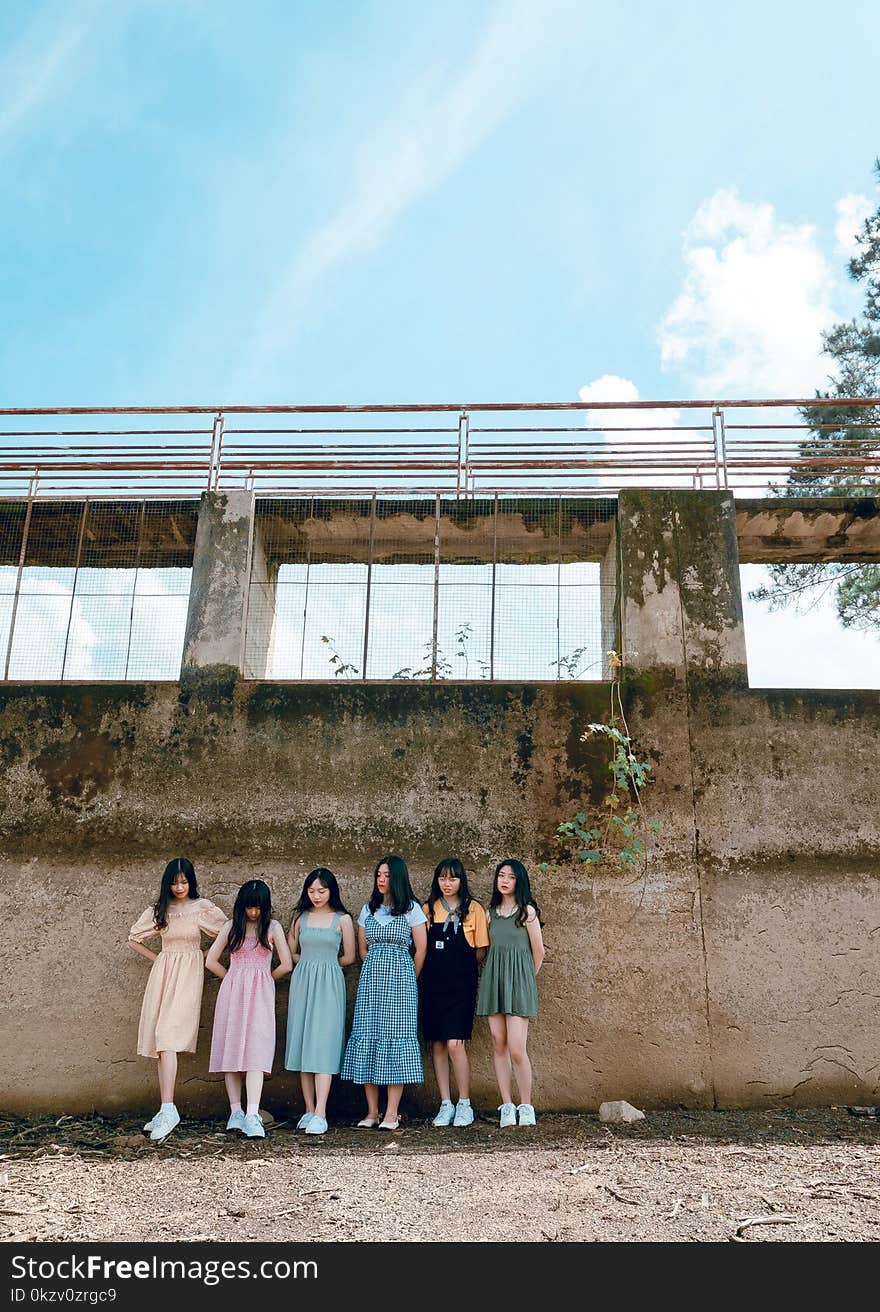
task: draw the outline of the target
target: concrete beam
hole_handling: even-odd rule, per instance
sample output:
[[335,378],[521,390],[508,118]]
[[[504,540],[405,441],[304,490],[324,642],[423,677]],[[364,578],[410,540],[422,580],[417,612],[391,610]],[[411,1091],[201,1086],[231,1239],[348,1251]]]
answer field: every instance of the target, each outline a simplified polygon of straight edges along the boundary
[[821,561],[864,562],[880,561],[880,497],[858,499],[830,497],[809,499],[777,497],[773,498],[736,500],[736,529],[741,563],[778,563]]
[[620,538],[620,598],[623,657],[626,667],[632,671],[669,670],[681,679],[690,674],[727,675],[746,682],[746,653],[733,498],[728,492],[676,490],[663,491],[632,489],[620,493],[618,517]]

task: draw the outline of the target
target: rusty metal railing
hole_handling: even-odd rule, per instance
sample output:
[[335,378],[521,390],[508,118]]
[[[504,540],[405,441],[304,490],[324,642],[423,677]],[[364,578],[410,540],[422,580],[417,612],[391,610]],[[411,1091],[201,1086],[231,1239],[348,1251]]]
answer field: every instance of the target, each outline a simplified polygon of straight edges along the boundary
[[[450,494],[467,497],[491,495],[612,495],[629,486],[723,488],[745,495],[761,495],[794,475],[810,479],[811,494],[839,490],[841,467],[850,481],[880,482],[880,398],[602,402],[271,406],[71,407],[0,409],[0,497],[187,497],[209,490],[253,489],[262,495],[321,496]],[[851,410],[865,419],[809,426],[803,420],[802,408]]]

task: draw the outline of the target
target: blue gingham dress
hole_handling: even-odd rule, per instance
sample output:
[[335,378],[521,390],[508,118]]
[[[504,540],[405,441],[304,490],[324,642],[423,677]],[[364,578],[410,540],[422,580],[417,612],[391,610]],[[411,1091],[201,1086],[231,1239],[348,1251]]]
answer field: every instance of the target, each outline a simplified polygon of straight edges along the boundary
[[410,949],[412,934],[405,915],[377,917],[370,911],[364,926],[368,949],[359,980],[352,1031],[346,1046],[341,1077],[358,1084],[395,1085],[422,1082],[424,1077],[417,1034],[418,995],[416,978]]

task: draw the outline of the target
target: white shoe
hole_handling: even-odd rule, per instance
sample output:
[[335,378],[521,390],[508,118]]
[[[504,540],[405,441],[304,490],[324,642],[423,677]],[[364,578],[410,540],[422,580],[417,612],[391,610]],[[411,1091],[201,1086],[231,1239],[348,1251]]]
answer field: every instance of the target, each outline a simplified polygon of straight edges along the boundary
[[459,1128],[471,1125],[474,1121],[474,1113],[469,1100],[465,1100],[459,1099],[456,1105],[453,1126]]
[[305,1111],[295,1126],[296,1130],[305,1130],[315,1113]]
[[265,1137],[265,1129],[259,1113],[254,1114],[245,1115],[243,1122],[242,1129],[243,1134],[249,1138],[254,1138]]
[[452,1124],[455,1114],[455,1108],[450,1100],[442,1100],[438,1111],[431,1124],[436,1127],[447,1127]]
[[153,1127],[150,1133],[150,1139],[157,1142],[165,1139],[180,1122],[180,1114],[174,1106],[166,1110],[161,1110],[153,1120]]
[[243,1112],[240,1108],[231,1112],[226,1125],[226,1131],[243,1131],[245,1118]]
[[149,1133],[153,1129],[159,1114],[158,1111],[143,1127],[144,1133]]
[[309,1122],[305,1129],[305,1133],[309,1135],[322,1135],[328,1130],[328,1123],[326,1119],[321,1117],[316,1114],[311,1114]]
[[499,1107],[500,1117],[500,1128],[507,1128],[512,1126],[516,1126],[517,1122],[515,1105],[511,1103],[504,1103]]
[[518,1116],[518,1123],[521,1127],[525,1126],[534,1127],[536,1124],[535,1110],[533,1105],[524,1103],[520,1103],[517,1108]]

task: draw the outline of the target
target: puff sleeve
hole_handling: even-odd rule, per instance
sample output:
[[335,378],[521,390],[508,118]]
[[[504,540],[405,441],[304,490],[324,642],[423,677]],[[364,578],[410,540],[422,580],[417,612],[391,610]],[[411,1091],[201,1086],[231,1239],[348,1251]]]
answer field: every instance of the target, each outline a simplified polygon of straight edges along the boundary
[[198,914],[198,921],[200,930],[212,938],[216,938],[217,935],[229,919],[228,915],[208,899],[200,899]]
[[153,907],[148,907],[132,927],[129,932],[128,938],[139,943],[145,943],[148,939],[160,935],[160,931],[155,924]]

